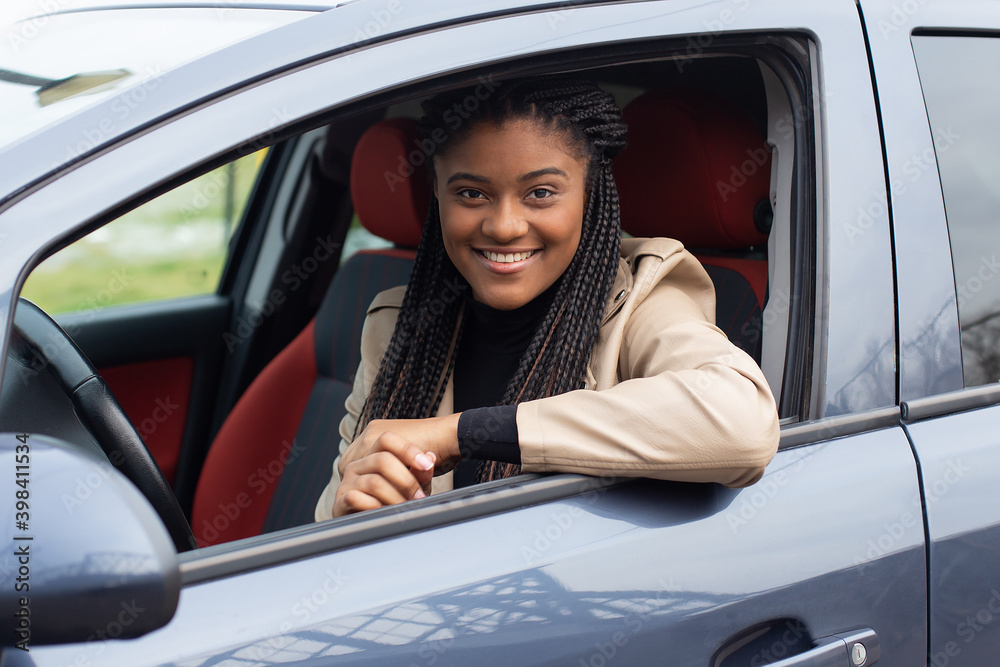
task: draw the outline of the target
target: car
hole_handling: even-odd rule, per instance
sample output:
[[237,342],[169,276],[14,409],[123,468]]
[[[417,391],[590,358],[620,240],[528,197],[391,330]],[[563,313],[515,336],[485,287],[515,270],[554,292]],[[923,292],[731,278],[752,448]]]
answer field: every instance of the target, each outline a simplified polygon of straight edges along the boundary
[[[996,0],[830,0],[826,3],[661,0],[598,2],[358,0],[333,6],[302,2],[302,16],[169,66],[150,79],[117,78],[109,89],[25,110],[24,131],[0,144],[0,364],[0,449],[9,508],[0,569],[4,665],[468,664],[581,665],[987,665],[1000,656],[1000,434],[1000,279],[998,80],[1000,14]],[[759,361],[776,398],[782,425],[780,449],[758,484],[744,487],[561,474],[522,475],[330,521],[312,521],[314,501],[330,476],[342,403],[357,368],[360,324],[374,293],[406,281],[421,220],[417,189],[388,187],[419,174],[433,150],[411,133],[422,98],[467,85],[487,96],[497,80],[559,71],[590,75],[624,106],[630,145],[616,163],[624,232],[673,236],[696,252],[717,286],[719,327]],[[190,226],[198,249],[217,228],[211,266],[187,264],[192,247],[173,243]],[[64,258],[88,242],[101,267]],[[61,267],[58,289],[36,291],[42,276]],[[156,250],[148,275],[130,264]],[[182,296],[155,292],[172,279]],[[83,284],[59,307],[45,304]],[[634,192],[657,202],[641,211]],[[86,65],[84,74],[118,69]]]

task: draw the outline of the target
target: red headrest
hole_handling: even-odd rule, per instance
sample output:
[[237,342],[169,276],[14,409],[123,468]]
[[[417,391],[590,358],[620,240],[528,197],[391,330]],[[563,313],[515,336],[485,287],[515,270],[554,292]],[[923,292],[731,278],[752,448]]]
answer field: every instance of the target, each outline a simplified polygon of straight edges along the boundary
[[420,146],[416,121],[408,118],[382,120],[368,129],[359,140],[353,153],[350,177],[351,191],[354,207],[363,226],[372,233],[402,247],[416,247],[419,243],[429,204],[430,184],[426,163],[429,158]]
[[768,236],[754,225],[754,211],[759,202],[769,198],[771,152],[763,137],[746,114],[724,99],[696,90],[677,89],[645,93],[629,103],[622,113],[628,128],[628,146],[615,161],[614,170],[621,201],[621,219],[624,230],[636,236],[648,237],[665,236],[678,239],[687,246],[697,248],[736,249],[764,243]]

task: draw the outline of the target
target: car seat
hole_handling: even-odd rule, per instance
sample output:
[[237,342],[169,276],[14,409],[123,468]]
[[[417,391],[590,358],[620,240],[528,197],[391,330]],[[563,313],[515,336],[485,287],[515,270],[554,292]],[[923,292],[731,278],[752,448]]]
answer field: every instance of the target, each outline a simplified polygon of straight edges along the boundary
[[717,298],[717,324],[733,342],[760,362],[761,350],[762,310],[766,302],[768,269],[765,249],[772,218],[770,197],[771,151],[765,139],[746,113],[725,99],[699,90],[682,88],[652,91],[639,96],[627,105],[622,113],[628,128],[627,147],[614,162],[614,171],[621,201],[622,229],[635,236],[648,237],[667,236],[681,241],[704,265],[715,285]]
[[237,402],[220,429],[208,453],[194,498],[191,524],[200,547],[312,522],[315,503],[329,479],[340,439],[338,427],[360,360],[360,336],[367,308],[379,291],[408,282],[430,197],[426,165],[409,158],[417,140],[416,122],[411,119],[388,119],[375,124],[361,136],[352,156],[350,181],[353,204],[361,224],[371,233],[394,242],[392,248],[360,251],[345,262],[336,273],[313,320],[260,373]]

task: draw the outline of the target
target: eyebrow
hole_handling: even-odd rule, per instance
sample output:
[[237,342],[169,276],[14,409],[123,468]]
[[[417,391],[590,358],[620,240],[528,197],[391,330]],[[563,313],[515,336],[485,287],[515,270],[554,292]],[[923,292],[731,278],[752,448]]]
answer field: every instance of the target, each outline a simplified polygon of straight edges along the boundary
[[555,167],[547,167],[523,175],[518,178],[519,181],[523,182],[535,179],[535,178],[546,175],[558,175],[565,178],[569,178],[568,174],[564,171]]
[[[565,178],[569,178],[568,174],[564,171],[555,167],[547,167],[524,174],[518,177],[518,181],[525,182],[546,175],[558,175]],[[447,185],[459,180],[467,180],[480,183],[488,183],[491,181],[484,176],[466,172],[457,172],[448,178]]]
[[468,172],[458,172],[449,177],[446,184],[450,184],[456,181],[463,180],[467,180],[480,183],[490,183],[489,179],[484,176],[470,173]]

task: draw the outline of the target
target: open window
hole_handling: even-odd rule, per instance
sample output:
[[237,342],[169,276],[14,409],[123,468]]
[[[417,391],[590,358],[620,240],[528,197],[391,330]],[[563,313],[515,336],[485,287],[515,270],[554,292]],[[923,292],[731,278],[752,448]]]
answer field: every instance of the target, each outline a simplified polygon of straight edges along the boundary
[[[802,36],[787,34],[764,40],[753,35],[719,36],[710,47],[694,55],[680,42],[662,41],[595,48],[499,64],[395,88],[313,116],[263,139],[256,138],[171,182],[187,181],[174,194],[249,161],[247,146],[270,149],[238,235],[224,245],[231,253],[216,290],[231,309],[224,330],[208,342],[220,358],[214,366],[219,393],[189,452],[178,459],[194,502],[192,525],[202,545],[309,524],[317,496],[328,481],[338,439],[337,429],[358,363],[361,322],[373,294],[406,281],[415,244],[412,234],[397,237],[368,227],[351,195],[352,162],[376,157],[358,150],[358,141],[376,123],[419,117],[419,101],[443,89],[519,76],[572,71],[594,78],[643,127],[642,136],[629,136],[634,148],[643,150],[631,171],[618,172],[625,233],[674,236],[686,242],[707,267],[719,293],[718,325],[761,363],[786,423],[807,417],[813,334],[815,215],[814,146]],[[636,204],[648,185],[628,182],[637,173],[666,169],[658,176],[666,187],[697,158],[704,136],[726,135],[726,149],[707,163],[698,185],[682,185],[650,202]],[[692,190],[719,203],[748,202],[732,221],[700,220],[697,215],[716,206],[687,206]],[[116,210],[93,234],[102,235],[121,223],[121,210],[143,211],[138,205],[163,191],[162,185]],[[243,444],[230,455],[211,454],[202,470],[208,444],[219,428],[225,437]],[[301,369],[299,380],[283,373],[277,385],[253,381],[276,373],[275,364]],[[241,409],[256,417],[235,427],[224,423]],[[738,225],[736,239],[704,230]],[[418,145],[408,155],[413,167],[428,156]],[[226,477],[208,479],[213,470],[226,469]],[[43,434],[44,423],[22,427]],[[43,263],[27,285],[42,277]]]

